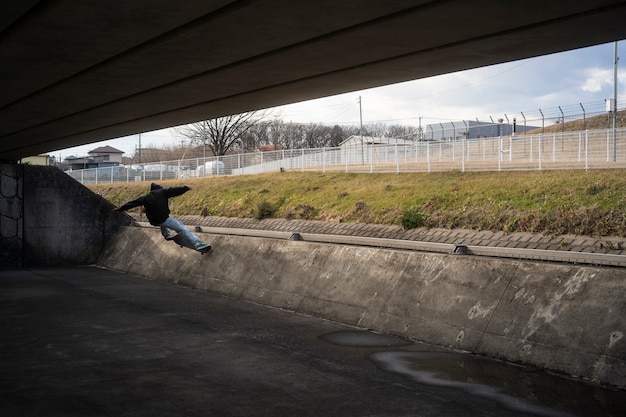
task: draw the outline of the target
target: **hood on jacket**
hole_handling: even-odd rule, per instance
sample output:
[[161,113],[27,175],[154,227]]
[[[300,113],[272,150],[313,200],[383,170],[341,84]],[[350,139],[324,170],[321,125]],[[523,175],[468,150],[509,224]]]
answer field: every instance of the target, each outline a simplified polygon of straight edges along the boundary
[[151,183],[151,185],[150,190],[152,191],[158,189],[162,189],[163,187],[158,184],[154,183]]

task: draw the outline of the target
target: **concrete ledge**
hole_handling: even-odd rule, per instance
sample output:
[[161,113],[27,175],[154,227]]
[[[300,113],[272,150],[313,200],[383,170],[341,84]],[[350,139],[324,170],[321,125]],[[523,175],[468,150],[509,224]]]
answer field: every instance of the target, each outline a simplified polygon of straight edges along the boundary
[[[441,253],[453,253],[467,255],[483,256],[552,262],[626,267],[626,255],[602,253],[574,252],[551,250],[469,245],[461,245],[449,243],[427,242],[399,239],[378,238],[358,236],[289,232],[266,230],[217,227],[198,227],[197,229],[206,233],[254,237],[299,240],[322,243],[344,244],[394,249],[401,249]],[[135,225],[142,227],[153,227],[148,223],[135,221]],[[293,239],[293,234],[297,234],[297,239]]]
[[101,254],[97,265],[150,278],[192,287],[207,291],[414,339],[507,360],[529,364],[620,387],[626,387],[626,324],[623,319],[626,312],[626,269],[493,258],[452,254],[453,245],[446,246],[446,253],[441,253],[312,242],[311,236],[303,235],[304,240],[290,240],[292,232],[272,232],[260,237],[230,234],[200,233],[201,237],[215,246],[211,253],[203,255],[163,240],[157,228],[139,227],[123,227]]

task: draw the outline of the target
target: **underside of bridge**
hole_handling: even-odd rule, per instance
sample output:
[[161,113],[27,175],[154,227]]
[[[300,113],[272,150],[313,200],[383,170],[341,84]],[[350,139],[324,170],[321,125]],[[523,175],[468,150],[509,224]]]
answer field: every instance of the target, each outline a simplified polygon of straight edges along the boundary
[[626,38],[626,1],[572,0],[497,2],[486,0],[370,0],[348,1],[326,0],[239,0],[191,0],[179,3],[168,0],[67,0],[45,1],[23,0],[0,3],[0,160],[10,161],[42,152],[248,111],[320,97],[599,44]]

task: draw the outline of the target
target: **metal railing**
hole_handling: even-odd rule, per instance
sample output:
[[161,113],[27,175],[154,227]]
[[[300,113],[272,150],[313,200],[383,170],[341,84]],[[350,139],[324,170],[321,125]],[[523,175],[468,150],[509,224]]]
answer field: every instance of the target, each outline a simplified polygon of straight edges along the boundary
[[406,172],[469,171],[552,170],[580,169],[626,168],[626,129],[599,130],[471,139],[461,139],[453,141],[422,141],[387,144],[352,143],[341,147],[285,150],[228,155],[219,157],[188,159],[130,166],[114,166],[66,172],[82,184],[116,182],[155,181],[225,175],[238,175],[285,171],[326,171],[398,173]]

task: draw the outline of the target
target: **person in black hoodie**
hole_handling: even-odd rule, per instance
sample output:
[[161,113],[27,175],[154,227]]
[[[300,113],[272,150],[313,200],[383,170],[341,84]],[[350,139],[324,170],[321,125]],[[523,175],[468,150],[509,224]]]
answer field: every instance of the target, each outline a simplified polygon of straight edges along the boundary
[[187,229],[180,221],[170,216],[170,211],[168,202],[169,198],[181,195],[192,189],[187,186],[181,186],[165,188],[155,183],[151,183],[151,192],[134,200],[128,202],[118,208],[113,209],[120,212],[136,207],[141,206],[145,207],[145,212],[150,224],[161,227],[161,232],[167,241],[175,238],[170,233],[171,228],[184,238],[193,243],[196,250],[209,249],[211,245],[201,242],[201,240]]

